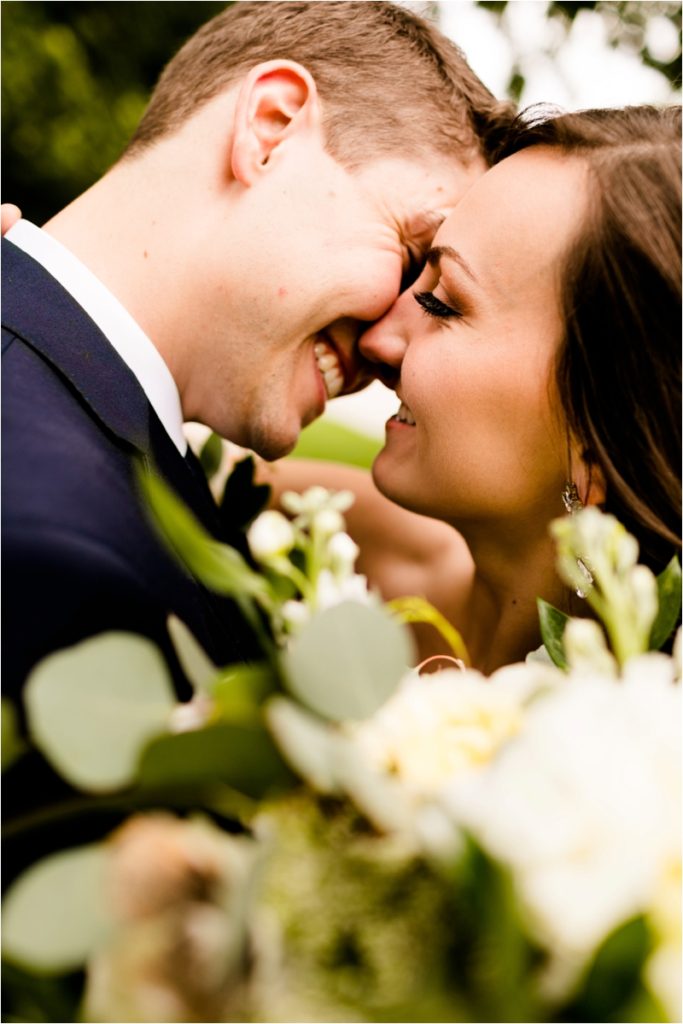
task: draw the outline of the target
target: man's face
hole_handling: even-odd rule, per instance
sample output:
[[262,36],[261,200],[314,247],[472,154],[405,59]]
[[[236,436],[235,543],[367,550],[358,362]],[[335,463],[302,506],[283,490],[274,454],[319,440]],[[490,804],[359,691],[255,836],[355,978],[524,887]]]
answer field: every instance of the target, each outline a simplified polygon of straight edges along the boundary
[[203,300],[193,353],[193,370],[183,394],[185,418],[197,418],[224,436],[271,459],[291,451],[302,428],[321,415],[329,398],[359,389],[370,381],[370,369],[356,350],[361,330],[384,314],[416,272],[441,220],[485,169],[482,160],[465,168],[459,161],[437,156],[425,157],[423,164],[401,159],[380,159],[353,173],[343,169],[322,147],[309,140],[273,157],[273,165],[257,184],[243,191],[225,226],[215,225],[223,240],[213,249],[220,257],[204,261]]

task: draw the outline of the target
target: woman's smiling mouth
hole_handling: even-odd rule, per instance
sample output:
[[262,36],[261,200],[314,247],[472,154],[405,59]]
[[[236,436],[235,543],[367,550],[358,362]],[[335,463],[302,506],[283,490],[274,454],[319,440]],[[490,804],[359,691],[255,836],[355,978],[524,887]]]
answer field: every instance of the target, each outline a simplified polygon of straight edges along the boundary
[[415,426],[416,422],[410,410],[402,400],[398,412],[391,418],[395,421],[403,423],[410,426]]

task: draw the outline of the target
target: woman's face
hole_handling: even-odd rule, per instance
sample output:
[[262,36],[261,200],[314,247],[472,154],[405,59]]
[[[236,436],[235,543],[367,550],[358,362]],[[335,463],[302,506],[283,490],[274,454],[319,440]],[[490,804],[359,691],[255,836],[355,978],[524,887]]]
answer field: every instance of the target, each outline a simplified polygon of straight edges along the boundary
[[474,184],[436,234],[427,265],[415,285],[401,296],[390,312],[366,333],[360,346],[367,357],[390,364],[401,373],[396,389],[401,404],[398,414],[388,421],[385,447],[375,461],[373,475],[380,490],[403,506],[460,525],[519,515],[530,523],[562,512],[560,495],[567,473],[566,439],[554,387],[554,357],[563,333],[560,291],[564,255],[580,228],[587,200],[586,172],[582,161],[541,148],[519,152],[495,167]]

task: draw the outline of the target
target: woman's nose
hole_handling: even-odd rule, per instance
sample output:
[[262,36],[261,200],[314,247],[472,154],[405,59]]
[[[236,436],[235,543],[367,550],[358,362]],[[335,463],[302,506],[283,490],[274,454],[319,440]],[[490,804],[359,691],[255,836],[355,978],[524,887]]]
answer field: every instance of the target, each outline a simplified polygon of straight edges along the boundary
[[398,318],[391,309],[384,317],[369,328],[359,339],[359,348],[363,357],[373,364],[373,372],[386,385],[393,388],[398,382],[401,366],[406,348],[405,337]]

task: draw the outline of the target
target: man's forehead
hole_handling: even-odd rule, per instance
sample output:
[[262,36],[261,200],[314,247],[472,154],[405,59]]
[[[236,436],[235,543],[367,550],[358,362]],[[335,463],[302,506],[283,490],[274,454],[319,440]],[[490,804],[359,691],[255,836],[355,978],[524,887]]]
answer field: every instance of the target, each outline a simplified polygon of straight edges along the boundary
[[411,247],[417,246],[421,249],[428,247],[441,224],[450,210],[444,208],[436,209],[422,209],[408,214],[401,229],[401,235],[403,243]]

